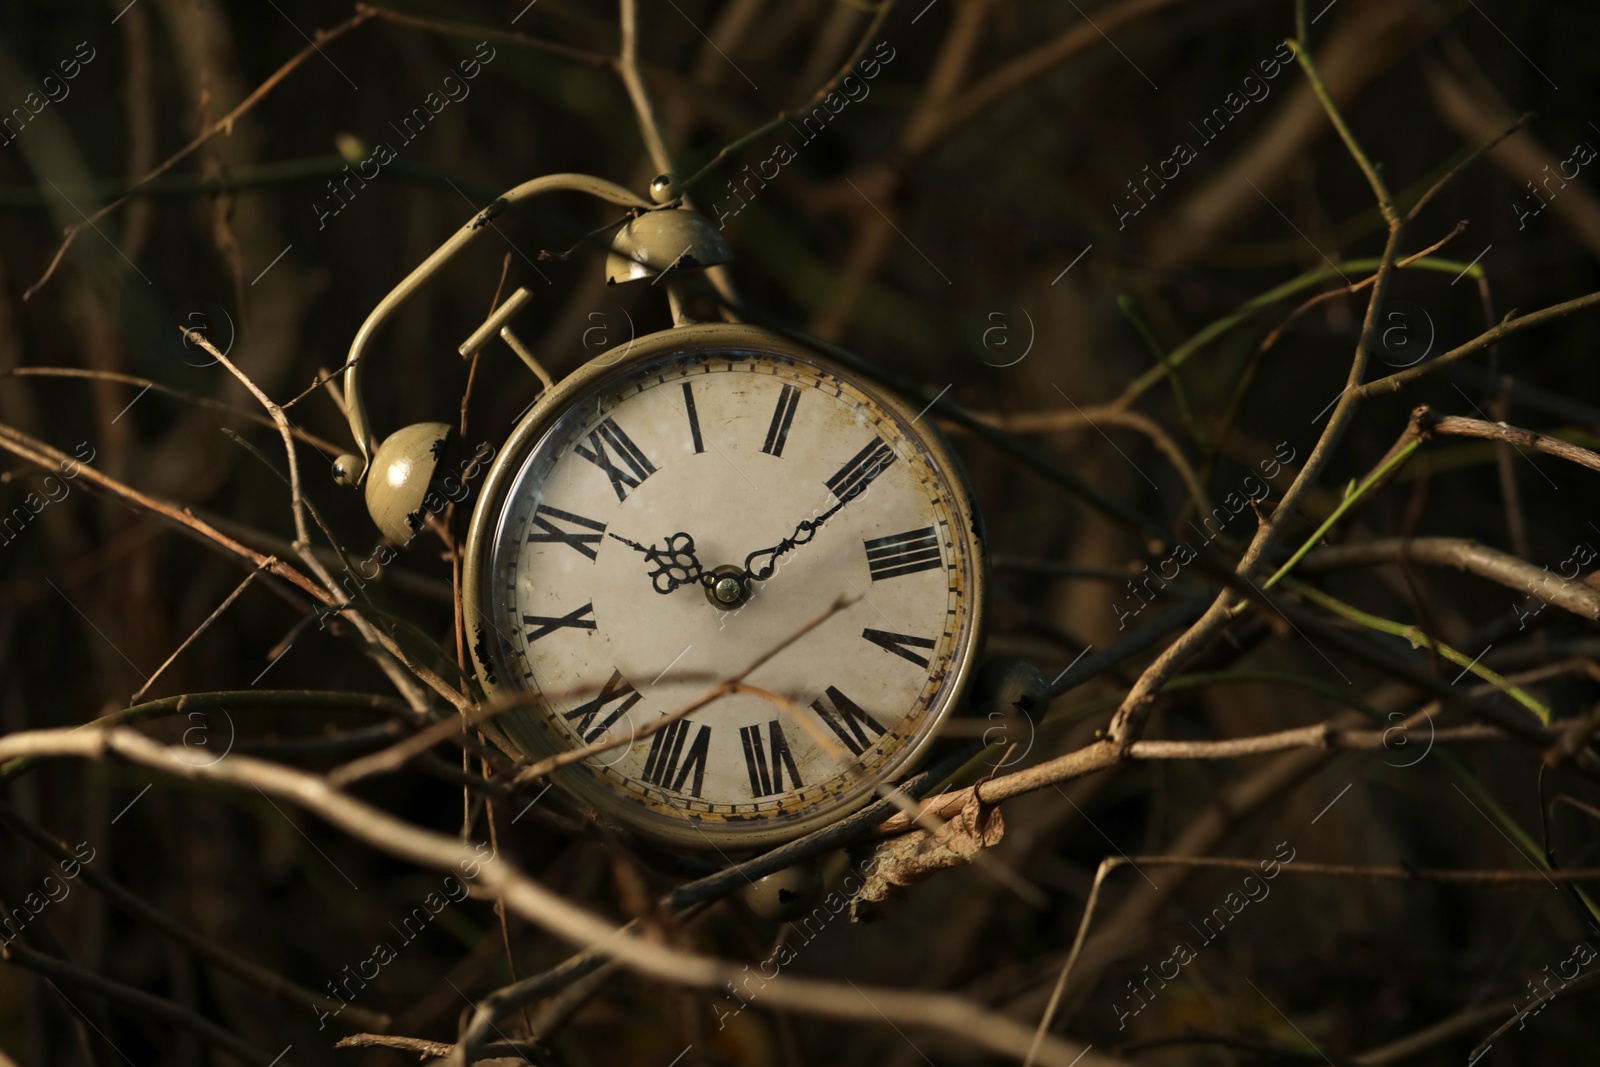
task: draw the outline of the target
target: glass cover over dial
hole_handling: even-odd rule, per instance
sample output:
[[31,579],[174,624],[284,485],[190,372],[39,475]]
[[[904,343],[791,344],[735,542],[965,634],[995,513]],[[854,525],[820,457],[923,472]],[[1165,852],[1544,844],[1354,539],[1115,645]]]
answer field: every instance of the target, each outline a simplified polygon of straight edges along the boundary
[[[491,688],[533,691],[532,706],[500,716],[502,733],[533,757],[620,737],[631,740],[569,767],[561,781],[583,797],[652,836],[694,846],[768,842],[793,835],[858,804],[928,742],[964,678],[976,641],[982,562],[965,484],[939,443],[899,406],[812,360],[758,350],[700,349],[635,360],[587,383],[506,454],[490,483],[472,541],[492,532],[487,561],[475,560],[478,671]],[[646,727],[735,676],[743,684],[652,732]]]

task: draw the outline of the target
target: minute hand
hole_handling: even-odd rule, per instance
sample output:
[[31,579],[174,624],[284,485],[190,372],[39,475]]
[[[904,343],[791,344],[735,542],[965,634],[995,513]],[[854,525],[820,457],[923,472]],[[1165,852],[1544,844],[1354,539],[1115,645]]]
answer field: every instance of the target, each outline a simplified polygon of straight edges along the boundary
[[[814,537],[815,531],[853,499],[853,495],[840,500],[820,515],[800,522],[793,533],[772,547],[751,552],[744,561],[745,581],[765,581],[774,575],[778,558],[796,547],[807,543]],[[767,557],[766,562],[758,569],[754,562],[763,557]]]

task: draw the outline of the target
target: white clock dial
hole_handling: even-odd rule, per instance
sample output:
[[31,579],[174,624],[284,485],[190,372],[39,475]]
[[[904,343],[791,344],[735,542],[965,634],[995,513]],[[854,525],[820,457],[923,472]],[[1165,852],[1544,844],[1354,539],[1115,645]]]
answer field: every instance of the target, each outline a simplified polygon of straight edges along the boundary
[[[658,835],[710,846],[738,837],[768,837],[856,802],[930,737],[966,668],[975,636],[974,575],[981,566],[963,488],[937,450],[899,410],[813,362],[761,352],[711,350],[634,361],[576,396],[503,475],[490,559],[482,571],[479,600],[480,669],[497,685],[534,691],[538,703],[530,714],[503,717],[503,730],[524,747],[549,752],[629,735],[761,660],[743,682],[766,693],[730,692],[646,737],[588,758],[574,770],[585,795]],[[842,597],[850,605],[826,615]]]

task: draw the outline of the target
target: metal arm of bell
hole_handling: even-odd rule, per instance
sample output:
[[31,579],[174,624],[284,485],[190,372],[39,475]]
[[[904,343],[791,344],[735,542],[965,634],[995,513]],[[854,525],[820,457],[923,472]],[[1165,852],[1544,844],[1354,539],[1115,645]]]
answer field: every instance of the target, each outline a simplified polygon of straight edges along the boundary
[[[409,424],[377,443],[371,436],[361,386],[364,352],[370,339],[400,305],[491,222],[509,204],[555,191],[579,191],[645,213],[628,221],[614,239],[608,257],[608,282],[623,282],[724,263],[732,257],[725,239],[702,215],[676,205],[680,190],[671,176],[661,175],[650,184],[651,203],[618,185],[587,175],[564,173],[535,179],[513,188],[466,223],[383,298],[366,319],[352,341],[345,374],[345,393],[350,427],[360,455],[342,454],[334,463],[334,480],[352,486],[364,484],[367,507],[376,525],[393,542],[404,544],[421,531],[429,488],[451,427],[441,422]],[[530,296],[521,289],[461,347],[464,356],[483,344],[495,330],[532,369],[547,390],[553,382],[510,329],[509,320]],[[672,292],[675,323],[680,321],[677,294]]]
[[361,385],[364,364],[362,358],[370,339],[404,301],[488,226],[506,206],[559,190],[582,192],[624,207],[649,210],[658,206],[619,185],[593,176],[573,173],[559,173],[530,180],[511,189],[461,227],[380,301],[359,329],[349,350],[344,388],[350,428],[358,450],[359,470],[351,470],[347,461],[352,457],[340,457],[334,474],[343,484],[360,485],[366,478],[378,446],[370,431]]

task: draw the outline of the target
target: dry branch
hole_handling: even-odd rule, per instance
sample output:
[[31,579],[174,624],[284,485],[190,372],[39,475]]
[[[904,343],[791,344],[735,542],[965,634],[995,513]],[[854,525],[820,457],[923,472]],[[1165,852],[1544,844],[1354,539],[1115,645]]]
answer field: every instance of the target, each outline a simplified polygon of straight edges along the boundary
[[137,189],[166,172],[220,134],[231,132],[235,123],[265,97],[295,69],[311,56],[320,54],[321,47],[374,17],[371,11],[359,11],[354,16],[328,29],[318,29],[308,44],[263,81],[224,117],[211,124],[181,149],[141,177],[119,197],[86,217],[82,223],[74,223],[66,229],[63,240],[43,273],[22,295],[22,300],[28,300],[50,280],[66,252],[78,235],[129,201]]
[[1299,565],[1309,571],[1325,571],[1378,564],[1411,562],[1430,566],[1449,567],[1477,575],[1523,594],[1530,594],[1587,619],[1600,620],[1600,591],[1580,580],[1556,574],[1511,555],[1467,539],[1438,537],[1387,539],[1314,549]]
[[[465,842],[408,824],[333,788],[316,775],[236,754],[206,766],[185,761],[183,749],[165,747],[125,727],[91,731],[55,730],[24,731],[0,737],[0,762],[19,757],[121,758],[181,778],[256,789],[314,813],[358,841],[420,866],[441,870],[477,868],[477,892],[504,899],[509,908],[573,945],[598,949],[641,974],[666,983],[717,990],[744,977],[744,969],[728,961],[672,949],[648,939],[626,933],[608,921],[552,892],[499,857],[486,863]],[[858,986],[781,975],[763,987],[763,1006],[870,1023],[885,1022],[939,1031],[997,1053],[1020,1057],[1033,1037],[1026,1027],[955,996]],[[1090,1067],[1108,1067],[1109,1062],[1067,1042],[1051,1038],[1041,1048],[1039,1062],[1064,1067],[1080,1062]]]
[[[334,1000],[303,987],[269,969],[235,954],[198,934],[192,924],[182,922],[153,906],[92,866],[86,864],[79,867],[79,876],[129,914],[145,922],[193,952],[196,956],[284,1001],[309,1006],[336,1014],[343,1008],[349,1012],[348,1025],[386,1030],[390,1023],[389,1016]],[[0,820],[45,852],[60,860],[70,859],[74,854],[66,845],[18,814],[10,805],[0,802]]]
[[145,1015],[168,1022],[185,1030],[252,1067],[271,1067],[280,1062],[286,1067],[292,1067],[292,1061],[258,1050],[210,1021],[173,1002],[119,982],[108,979],[92,971],[34,950],[12,941],[0,945],[0,959],[44,976],[48,980],[57,980],[86,990]]

